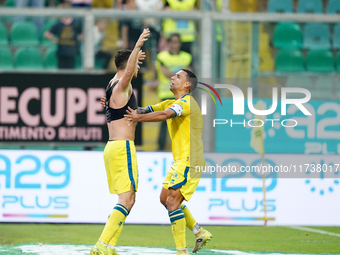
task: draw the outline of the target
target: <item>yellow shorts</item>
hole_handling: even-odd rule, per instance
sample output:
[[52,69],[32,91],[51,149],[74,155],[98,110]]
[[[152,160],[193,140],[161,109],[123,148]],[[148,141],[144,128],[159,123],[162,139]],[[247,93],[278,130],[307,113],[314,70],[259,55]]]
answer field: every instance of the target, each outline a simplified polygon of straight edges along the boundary
[[106,145],[103,153],[109,188],[111,194],[119,194],[130,191],[131,183],[135,191],[137,191],[138,183],[138,175],[137,160],[135,147],[133,141],[117,140],[119,141],[108,141]]
[[176,161],[171,167],[171,168],[167,174],[163,183],[163,187],[167,190],[171,188],[175,189],[181,187],[180,189],[181,193],[186,201],[189,201],[197,187],[200,180],[200,175],[195,174],[195,178],[192,178],[193,174],[191,174],[192,171],[196,171],[194,167],[190,167],[187,162],[180,162],[176,163]]

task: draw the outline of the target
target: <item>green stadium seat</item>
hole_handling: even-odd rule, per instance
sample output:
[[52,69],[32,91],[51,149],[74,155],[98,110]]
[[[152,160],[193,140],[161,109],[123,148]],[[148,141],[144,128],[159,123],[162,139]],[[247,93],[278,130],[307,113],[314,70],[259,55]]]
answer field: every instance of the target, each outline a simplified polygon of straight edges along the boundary
[[15,7],[15,0],[6,0],[5,4],[3,5],[6,7]]
[[302,32],[301,28],[298,23],[288,22],[283,22],[277,24],[274,31],[273,38],[274,46],[277,48],[301,48],[302,46]]
[[331,100],[335,99],[335,95],[332,89],[316,88],[314,89],[310,89],[311,95],[311,97],[313,100],[316,99]]
[[18,21],[20,22],[16,22],[12,25],[11,32],[11,44],[14,45],[25,45],[29,46],[38,45],[39,43],[38,30],[34,23],[33,22],[23,21]]
[[21,47],[17,49],[15,56],[15,68],[18,69],[43,69],[43,60],[42,55],[39,49],[34,47]]
[[329,0],[327,7],[327,13],[332,14],[340,13],[340,1],[338,0]]
[[339,23],[334,26],[333,37],[333,48],[338,49],[340,49],[340,23]]
[[84,150],[84,147],[82,146],[57,146],[56,149],[59,150],[76,150],[74,151]]
[[4,47],[0,47],[0,70],[8,70],[13,69],[13,60],[11,51],[8,48]]
[[323,4],[321,0],[299,0],[298,5],[297,12],[300,13],[323,13]]
[[333,83],[334,78],[332,77],[326,76],[322,76],[320,77],[316,80],[315,87],[317,89],[327,89],[332,90],[334,85],[334,81]]
[[288,13],[293,13],[293,1],[291,0],[270,0],[268,4],[268,12],[271,13],[281,12]]
[[310,78],[305,76],[289,76],[287,79],[285,86],[288,87],[300,87],[308,89],[310,89],[314,87],[312,82]]
[[336,63],[338,72],[340,72],[340,51],[337,55],[336,59]]
[[305,49],[329,49],[331,48],[330,37],[330,33],[328,24],[320,23],[309,23],[305,25],[304,38],[304,45],[303,45]]
[[333,53],[329,50],[312,50],[308,52],[306,66],[307,64],[307,70],[313,72],[334,72],[335,70],[335,63]]
[[0,24],[0,45],[8,45],[8,34],[7,29],[3,23],[1,21]]
[[58,63],[57,52],[57,48],[53,47],[51,47],[47,49],[45,53],[45,68],[48,69],[58,69]]
[[297,49],[284,49],[280,51],[279,51],[276,56],[276,69],[277,71],[288,72],[300,72],[304,71],[304,61],[303,56],[301,51]]
[[45,46],[57,45],[57,44],[51,41],[44,37],[44,35],[45,31],[49,30],[52,26],[56,24],[59,21],[54,20],[50,20],[46,22],[45,22],[42,29],[41,38],[41,44]]
[[75,69],[80,70],[84,69],[82,67],[82,56],[81,55],[77,55],[75,62]]

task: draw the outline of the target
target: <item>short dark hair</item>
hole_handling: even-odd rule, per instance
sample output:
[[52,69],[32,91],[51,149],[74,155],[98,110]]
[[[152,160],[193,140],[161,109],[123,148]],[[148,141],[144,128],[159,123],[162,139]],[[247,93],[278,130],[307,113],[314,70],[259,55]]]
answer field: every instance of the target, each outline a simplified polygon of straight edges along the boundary
[[180,69],[183,70],[185,72],[186,72],[188,80],[189,80],[191,84],[190,87],[190,92],[193,92],[197,86],[197,78],[195,74],[189,70],[187,69]]
[[120,50],[116,53],[115,58],[115,64],[117,68],[117,70],[122,70],[126,67],[127,63],[128,60],[130,56],[132,51],[124,49],[125,50]]
[[179,33],[172,33],[168,39],[168,42],[170,42],[173,37],[178,37],[178,38],[180,41],[181,43],[181,38]]

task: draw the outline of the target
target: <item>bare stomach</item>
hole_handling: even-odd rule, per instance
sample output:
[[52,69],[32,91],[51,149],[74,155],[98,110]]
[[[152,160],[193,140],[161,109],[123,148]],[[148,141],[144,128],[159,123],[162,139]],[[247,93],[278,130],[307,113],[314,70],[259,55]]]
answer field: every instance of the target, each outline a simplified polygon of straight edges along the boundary
[[136,123],[132,123],[129,127],[129,121],[124,118],[121,119],[112,121],[109,123],[107,123],[109,132],[109,140],[127,140],[134,141],[135,137],[135,131]]

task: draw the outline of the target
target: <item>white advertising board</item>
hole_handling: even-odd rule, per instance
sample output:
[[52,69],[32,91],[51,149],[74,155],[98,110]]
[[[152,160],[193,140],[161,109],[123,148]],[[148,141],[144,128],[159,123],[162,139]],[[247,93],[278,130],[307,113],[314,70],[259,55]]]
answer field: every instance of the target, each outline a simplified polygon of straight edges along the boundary
[[[80,223],[105,223],[109,214],[117,201],[117,196],[110,195],[107,184],[102,152],[76,151],[36,151],[14,150],[0,150],[0,222],[57,222]],[[276,165],[287,164],[287,158],[297,166],[317,162],[325,162],[329,165],[333,164],[333,173],[318,173],[319,177],[311,178],[310,173],[306,172],[305,177],[295,178],[293,174],[285,178],[266,178],[266,191],[268,225],[321,225],[340,226],[340,205],[339,201],[340,193],[340,168],[335,172],[335,166],[339,160],[338,156],[332,155],[298,155],[274,154],[266,155],[266,159]],[[200,224],[245,225],[263,225],[264,209],[261,175],[239,173],[229,173],[221,178],[211,178],[209,174],[205,174],[192,198],[187,204],[195,218]],[[146,224],[169,224],[167,212],[159,201],[159,195],[165,175],[172,163],[172,153],[138,152],[139,184],[135,205],[126,221],[127,223]],[[216,154],[206,154],[207,165],[222,164],[227,161],[232,165],[253,165],[261,162],[258,154],[219,154],[216,162]]]

